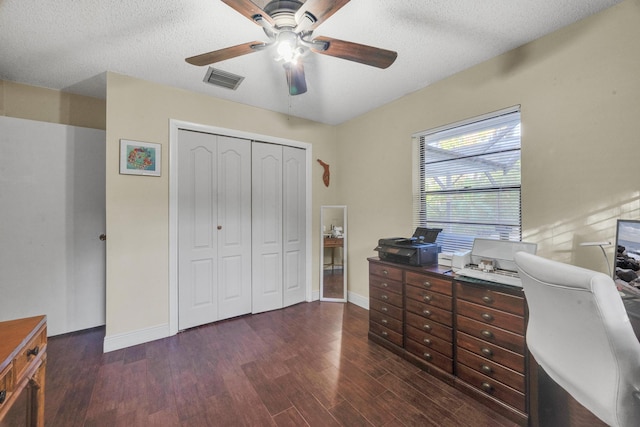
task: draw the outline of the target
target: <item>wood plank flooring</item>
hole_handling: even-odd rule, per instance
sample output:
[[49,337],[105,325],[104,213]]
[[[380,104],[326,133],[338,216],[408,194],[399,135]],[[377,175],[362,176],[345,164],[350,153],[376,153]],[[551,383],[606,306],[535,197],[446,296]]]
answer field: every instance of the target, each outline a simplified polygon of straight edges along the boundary
[[191,329],[172,337],[109,353],[102,354],[104,330],[100,328],[49,338],[45,413],[46,427],[99,426],[443,426],[514,426],[510,421],[368,340],[368,311],[351,304],[312,302],[257,315],[243,317]]

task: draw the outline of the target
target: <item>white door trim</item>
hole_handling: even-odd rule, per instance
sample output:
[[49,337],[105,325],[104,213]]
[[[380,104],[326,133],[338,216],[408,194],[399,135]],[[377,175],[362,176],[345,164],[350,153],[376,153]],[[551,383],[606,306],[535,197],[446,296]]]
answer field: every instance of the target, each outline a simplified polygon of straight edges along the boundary
[[311,259],[312,223],[312,190],[311,181],[312,159],[312,145],[308,143],[236,130],[200,124],[178,120],[170,119],[169,124],[169,253],[169,335],[175,335],[178,331],[178,217],[177,193],[178,185],[178,167],[177,156],[178,130],[181,129],[247,139],[293,147],[302,148],[306,150],[306,254],[306,301],[312,301]]

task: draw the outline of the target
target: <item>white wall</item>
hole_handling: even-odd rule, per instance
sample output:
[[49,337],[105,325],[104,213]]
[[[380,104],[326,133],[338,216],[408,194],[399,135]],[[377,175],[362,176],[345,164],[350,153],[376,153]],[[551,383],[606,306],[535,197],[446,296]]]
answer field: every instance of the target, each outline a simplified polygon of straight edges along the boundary
[[6,117],[0,118],[0,321],[43,314],[48,316],[48,335],[55,335],[105,324],[105,246],[98,238],[105,228],[105,203],[104,176],[105,131]]

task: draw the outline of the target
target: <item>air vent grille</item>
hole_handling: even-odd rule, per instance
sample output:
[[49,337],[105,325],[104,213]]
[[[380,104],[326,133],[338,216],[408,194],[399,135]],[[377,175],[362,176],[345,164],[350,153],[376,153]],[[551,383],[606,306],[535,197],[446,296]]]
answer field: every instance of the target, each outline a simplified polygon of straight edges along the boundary
[[236,90],[240,84],[244,79],[244,77],[227,72],[222,70],[209,67],[207,72],[203,81],[210,84],[217,86],[224,87],[229,89]]

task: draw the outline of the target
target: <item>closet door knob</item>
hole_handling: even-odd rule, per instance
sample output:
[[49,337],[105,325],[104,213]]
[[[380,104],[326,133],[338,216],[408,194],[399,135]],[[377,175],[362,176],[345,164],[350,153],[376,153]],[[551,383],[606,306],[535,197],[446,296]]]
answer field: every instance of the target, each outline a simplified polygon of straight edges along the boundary
[[219,224],[217,227],[218,230],[221,230],[222,228],[221,224],[220,226]]

